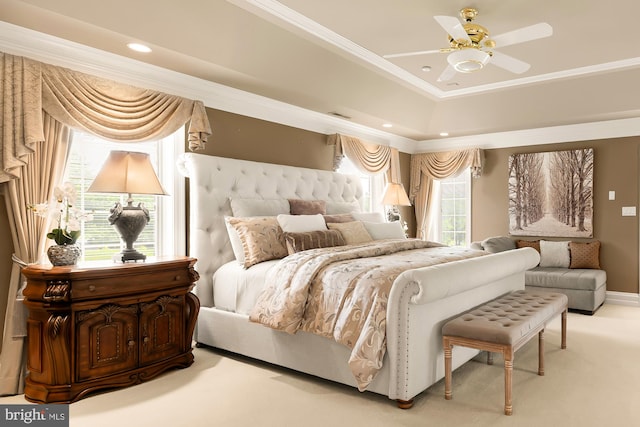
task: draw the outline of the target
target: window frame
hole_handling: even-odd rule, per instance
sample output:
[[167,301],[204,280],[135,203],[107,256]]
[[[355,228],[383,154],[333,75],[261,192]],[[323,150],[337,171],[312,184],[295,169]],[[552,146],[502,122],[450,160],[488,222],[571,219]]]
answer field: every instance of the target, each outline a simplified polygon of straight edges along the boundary
[[[464,209],[466,213],[465,226],[465,238],[462,246],[469,246],[471,241],[471,197],[472,193],[471,188],[471,172],[469,167],[456,176],[448,178],[444,180],[434,180],[434,214],[431,221],[432,225],[427,239],[444,243],[443,234],[442,189],[443,181],[447,181],[456,179],[463,178],[465,185]],[[454,233],[459,231],[454,228]],[[454,215],[454,217],[459,216],[463,215]]]

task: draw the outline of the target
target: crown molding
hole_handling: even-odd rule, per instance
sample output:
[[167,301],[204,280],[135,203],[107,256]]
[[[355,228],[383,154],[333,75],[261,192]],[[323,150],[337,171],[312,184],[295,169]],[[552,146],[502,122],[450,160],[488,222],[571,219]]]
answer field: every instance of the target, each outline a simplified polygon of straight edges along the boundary
[[613,138],[620,138],[640,135],[640,118],[628,118],[613,120],[531,129],[494,133],[481,134],[461,137],[445,138],[434,140],[424,140],[416,143],[415,152],[434,152],[468,148],[473,147],[487,149],[541,145],[556,143],[584,141]]

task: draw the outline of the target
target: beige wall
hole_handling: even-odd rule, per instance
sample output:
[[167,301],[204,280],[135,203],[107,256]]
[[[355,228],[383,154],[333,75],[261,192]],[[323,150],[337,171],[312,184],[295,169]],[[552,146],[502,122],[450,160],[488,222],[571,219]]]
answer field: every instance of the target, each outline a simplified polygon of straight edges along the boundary
[[[612,291],[638,293],[639,250],[639,237],[638,217],[623,217],[620,210],[624,206],[634,206],[638,209],[639,187],[639,157],[640,137],[625,138],[489,150],[485,150],[485,169],[482,177],[472,182],[472,240],[481,240],[490,236],[508,234],[507,168],[509,155],[516,153],[538,152],[585,148],[594,148],[594,216],[593,220],[594,238],[601,241],[601,267],[607,271],[607,290]],[[616,192],[616,200],[612,201],[608,200],[608,193],[611,189]]]

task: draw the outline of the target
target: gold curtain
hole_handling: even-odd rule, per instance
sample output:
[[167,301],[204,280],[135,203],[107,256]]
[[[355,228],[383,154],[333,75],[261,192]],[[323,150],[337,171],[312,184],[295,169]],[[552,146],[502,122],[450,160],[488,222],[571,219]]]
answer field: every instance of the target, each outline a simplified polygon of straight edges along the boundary
[[397,149],[382,145],[364,143],[359,138],[338,134],[333,134],[328,137],[327,144],[335,146],[333,166],[334,170],[338,169],[341,161],[344,156],[350,159],[358,169],[364,173],[375,174],[383,172],[387,172],[387,180],[394,183],[401,183],[400,169],[399,164],[399,152]]
[[23,304],[22,292],[23,282],[20,268],[29,263],[39,263],[45,251],[46,235],[49,225],[45,219],[37,216],[26,208],[27,203],[39,203],[52,198],[54,188],[60,181],[63,175],[71,136],[69,128],[55,120],[45,113],[43,117],[44,127],[44,139],[31,147],[35,150],[26,156],[18,178],[6,182],[0,185],[4,199],[10,226],[14,252],[11,275],[7,288],[3,287],[2,292],[8,296],[4,332],[2,338],[2,351],[0,355],[0,395],[17,394],[23,392],[25,373],[26,347],[25,343],[27,311]]
[[478,148],[458,151],[414,154],[411,158],[411,173],[409,197],[415,206],[417,237],[424,239],[428,236],[428,230],[432,214],[430,208],[432,204],[433,190],[433,180],[439,180],[459,174],[467,168],[471,168],[471,172],[474,179],[482,175],[482,151]]
[[0,128],[2,138],[2,149],[0,153],[0,183],[16,178],[29,153],[33,152],[35,142],[43,141],[42,128],[42,110],[46,111],[56,120],[72,128],[80,128],[109,140],[133,142],[160,139],[173,133],[189,120],[189,146],[191,150],[202,149],[211,131],[204,105],[201,101],[195,101],[150,90],[142,89],[16,56],[0,53],[2,93],[3,97]]

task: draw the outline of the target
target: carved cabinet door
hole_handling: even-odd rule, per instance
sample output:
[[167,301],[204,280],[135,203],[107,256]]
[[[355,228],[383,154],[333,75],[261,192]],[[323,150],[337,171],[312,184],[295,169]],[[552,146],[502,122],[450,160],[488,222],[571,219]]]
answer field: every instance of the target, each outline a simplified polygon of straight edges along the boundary
[[185,329],[184,296],[164,296],[157,298],[154,302],[140,304],[140,365],[142,366],[177,355],[185,351],[184,344]]
[[124,306],[113,304],[107,304],[96,309],[76,312],[76,355],[77,381],[86,380],[136,368],[138,363],[138,304]]

